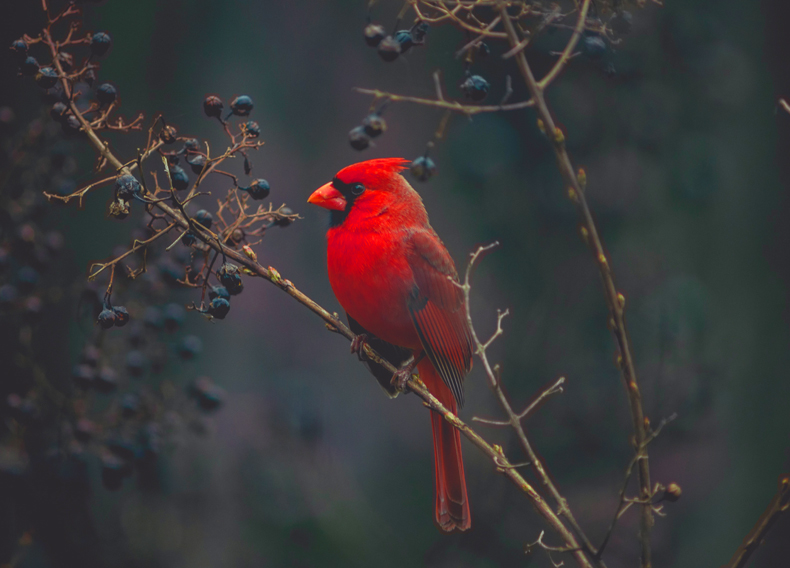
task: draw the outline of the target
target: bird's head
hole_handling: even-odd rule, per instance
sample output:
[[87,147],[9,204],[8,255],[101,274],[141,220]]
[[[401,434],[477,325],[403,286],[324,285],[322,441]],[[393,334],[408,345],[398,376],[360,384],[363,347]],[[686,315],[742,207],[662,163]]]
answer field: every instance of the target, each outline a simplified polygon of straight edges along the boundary
[[310,195],[308,202],[330,210],[332,214],[332,226],[340,225],[353,210],[363,215],[376,215],[384,209],[400,204],[406,207],[416,202],[422,209],[422,204],[417,194],[399,173],[406,168],[407,160],[400,158],[386,158],[366,161],[351,165],[339,171],[332,181],[322,186]]

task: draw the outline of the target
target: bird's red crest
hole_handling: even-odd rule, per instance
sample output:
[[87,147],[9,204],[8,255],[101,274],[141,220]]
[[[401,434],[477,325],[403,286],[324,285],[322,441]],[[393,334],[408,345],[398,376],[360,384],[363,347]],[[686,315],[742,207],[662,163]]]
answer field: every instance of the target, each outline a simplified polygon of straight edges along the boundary
[[407,168],[408,160],[401,158],[383,158],[365,161],[353,164],[339,171],[336,177],[344,183],[367,182],[371,183],[380,180],[385,180],[390,179],[394,175]]

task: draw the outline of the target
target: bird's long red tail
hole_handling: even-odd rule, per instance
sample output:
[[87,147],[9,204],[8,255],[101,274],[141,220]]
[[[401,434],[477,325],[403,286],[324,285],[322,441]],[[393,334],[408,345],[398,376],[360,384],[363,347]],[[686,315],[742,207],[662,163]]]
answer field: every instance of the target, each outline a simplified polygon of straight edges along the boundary
[[[431,411],[435,459],[435,481],[436,497],[435,514],[436,522],[442,531],[451,532],[455,530],[464,531],[471,527],[471,521],[461,449],[460,432],[449,423],[439,413]],[[446,386],[427,357],[418,367],[421,378],[429,390],[442,404],[453,412],[457,413],[457,404],[450,389]]]

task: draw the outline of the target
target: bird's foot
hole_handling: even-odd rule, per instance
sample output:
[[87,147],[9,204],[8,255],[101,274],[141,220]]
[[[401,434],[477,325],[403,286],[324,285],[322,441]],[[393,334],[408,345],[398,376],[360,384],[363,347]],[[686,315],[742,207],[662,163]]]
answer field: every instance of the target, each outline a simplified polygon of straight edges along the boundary
[[403,393],[406,389],[406,385],[410,379],[414,369],[422,359],[424,355],[422,352],[419,356],[410,358],[393,376],[390,383],[399,391]]
[[363,333],[355,336],[351,343],[350,350],[352,354],[356,354],[361,362],[367,359],[367,356],[365,355],[364,348],[367,343],[368,335]]

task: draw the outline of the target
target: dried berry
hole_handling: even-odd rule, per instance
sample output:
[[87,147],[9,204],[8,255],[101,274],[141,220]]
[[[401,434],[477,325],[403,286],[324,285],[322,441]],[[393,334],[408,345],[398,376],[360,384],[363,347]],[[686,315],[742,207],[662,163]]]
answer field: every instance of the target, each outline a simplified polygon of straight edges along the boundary
[[394,38],[400,45],[400,53],[405,54],[409,49],[415,45],[414,39],[410,30],[401,30],[396,32]]
[[427,156],[420,156],[411,163],[410,170],[411,175],[416,179],[423,182],[428,181],[436,172],[436,166],[433,160]]
[[184,140],[184,146],[183,150],[188,153],[193,152],[200,152],[200,145],[198,140],[194,138],[189,138]]
[[90,47],[92,54],[100,57],[106,54],[110,49],[112,42],[111,37],[106,32],[97,32],[92,37],[90,43]]
[[287,207],[282,207],[280,210],[281,217],[275,221],[275,225],[282,227],[286,227],[292,223],[292,220],[286,216],[293,215],[293,211]]
[[584,37],[583,43],[584,53],[592,60],[597,60],[603,57],[607,50],[607,46],[605,41],[600,35],[594,34],[596,35],[589,35]]
[[122,174],[117,177],[115,183],[115,193],[116,199],[122,199],[125,201],[129,201],[133,198],[140,195],[142,188],[140,182],[133,176],[129,174]]
[[206,157],[201,154],[193,154],[188,156],[186,160],[193,172],[193,173],[198,174],[202,173],[207,161]]
[[460,85],[460,89],[466,98],[475,102],[479,102],[485,99],[490,89],[490,85],[488,81],[479,75],[471,75],[464,80],[464,82]]
[[364,118],[362,125],[366,134],[372,138],[376,137],[385,132],[387,127],[386,122],[379,114],[373,113]]
[[245,240],[246,236],[244,230],[240,228],[235,228],[231,233],[229,239],[233,244],[238,244]]
[[370,139],[363,126],[357,126],[349,132],[349,142],[352,148],[356,150],[361,151],[369,147],[370,143]]
[[96,100],[98,101],[100,105],[107,105],[111,104],[116,101],[117,95],[117,90],[111,83],[105,83],[98,86],[95,93]]
[[244,95],[236,97],[231,103],[230,106],[232,114],[239,116],[248,116],[253,109],[254,105],[252,100],[249,96]]
[[175,127],[167,125],[160,131],[159,136],[160,140],[166,144],[171,144],[175,142],[177,138],[176,137],[177,132]]
[[244,132],[251,138],[258,138],[260,135],[260,129],[259,124],[255,121],[249,121],[244,123],[242,127]]
[[115,324],[115,320],[116,316],[114,311],[109,308],[104,308],[100,313],[97,319],[97,323],[105,330],[112,328]]
[[209,289],[208,293],[210,301],[216,298],[222,298],[230,301],[230,294],[227,289],[223,286],[214,286]]
[[50,110],[50,115],[55,121],[60,122],[66,119],[67,114],[69,110],[65,103],[61,102],[56,102]]
[[31,76],[35,75],[39,70],[39,64],[35,58],[31,56],[27,56],[19,65],[19,70],[21,74],[27,76]]
[[419,22],[411,31],[412,38],[415,44],[423,44],[426,36],[430,28],[429,24],[425,22]]
[[400,42],[391,36],[386,36],[378,45],[378,49],[377,51],[381,59],[387,62],[392,62],[397,59],[401,52],[401,46]]
[[208,307],[207,312],[208,314],[217,319],[224,319],[228,313],[230,309],[230,302],[224,298],[217,297],[212,299]]
[[24,62],[28,55],[28,44],[22,37],[12,43],[10,48],[14,57],[18,63]]
[[218,276],[221,283],[228,291],[232,295],[239,295],[243,290],[243,283],[238,266],[230,263],[223,264],[218,273]]
[[371,47],[377,47],[386,36],[386,32],[383,26],[371,23],[366,26],[363,33],[366,44]]
[[174,190],[181,191],[187,189],[189,185],[189,181],[188,177],[186,173],[180,166],[174,166],[170,168],[170,177],[172,184]]
[[222,101],[219,97],[213,95],[209,95],[204,99],[203,104],[204,113],[211,118],[220,118],[224,108],[224,105]]
[[52,67],[44,67],[39,69],[35,77],[35,80],[38,86],[44,89],[48,89],[53,87],[56,85],[58,78],[57,72]]
[[123,306],[116,306],[112,308],[115,315],[115,321],[114,323],[116,327],[122,327],[126,325],[129,321],[130,317],[127,309]]
[[251,198],[257,200],[265,199],[269,195],[270,191],[270,187],[268,182],[264,179],[254,179],[250,186],[242,189],[248,192]]

